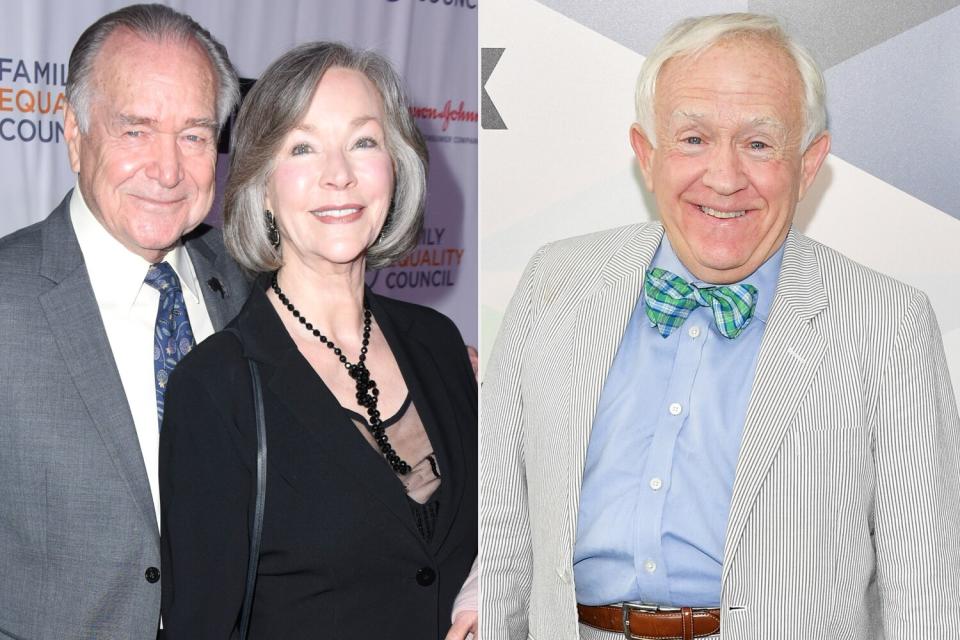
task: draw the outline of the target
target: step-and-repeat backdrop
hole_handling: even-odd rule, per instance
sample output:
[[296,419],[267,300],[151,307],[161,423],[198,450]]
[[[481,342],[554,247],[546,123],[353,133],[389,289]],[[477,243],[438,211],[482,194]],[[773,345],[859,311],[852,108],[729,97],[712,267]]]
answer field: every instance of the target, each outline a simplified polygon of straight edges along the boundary
[[644,190],[628,140],[628,130],[634,119],[634,83],[644,58],[671,24],[687,16],[739,11],[756,11],[778,15],[797,39],[812,50],[825,72],[832,152],[797,213],[796,224],[803,232],[864,264],[924,290],[930,297],[942,331],[955,390],[960,392],[960,297],[956,293],[960,270],[960,80],[960,0],[934,0],[912,3],[816,0],[690,0],[668,3],[652,0],[485,0],[480,17],[481,45],[495,63],[484,86],[505,129],[482,129],[481,299],[482,357],[488,353],[505,307],[528,258],[541,245],[555,239],[656,218],[653,201]]
[[[256,79],[273,59],[299,43],[316,40],[334,40],[377,51],[389,58],[407,82],[413,115],[428,141],[431,160],[426,224],[418,248],[399,265],[370,274],[369,280],[380,293],[435,307],[455,320],[468,343],[477,344],[477,0],[171,0],[164,3],[192,16],[226,46],[241,78]],[[76,180],[68,165],[62,125],[67,62],[71,48],[82,31],[98,17],[131,2],[112,0],[0,0],[0,227],[0,236],[45,218]],[[226,173],[227,158],[221,155],[218,171],[220,185]],[[219,223],[219,198],[209,219]]]

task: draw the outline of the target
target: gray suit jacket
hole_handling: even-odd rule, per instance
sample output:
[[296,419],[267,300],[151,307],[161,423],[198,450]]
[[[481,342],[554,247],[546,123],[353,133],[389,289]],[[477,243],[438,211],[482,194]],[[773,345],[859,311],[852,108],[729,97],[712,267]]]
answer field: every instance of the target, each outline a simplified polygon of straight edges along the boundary
[[[960,484],[958,460],[960,426],[938,327],[924,294],[868,269],[792,230],[788,236],[775,300],[765,329],[754,380],[730,380],[730,385],[752,384],[727,526],[721,595],[722,637],[726,640],[957,638],[960,631]],[[484,640],[576,638],[577,628],[572,563],[580,489],[588,440],[602,386],[662,235],[659,223],[626,227],[547,245],[533,257],[509,306],[489,364],[482,397],[481,468],[481,630]]]
[[[144,575],[149,567],[160,567],[159,532],[137,434],[70,218],[69,194],[47,219],[0,239],[0,639],[58,640],[76,638],[155,640],[160,607],[160,582],[150,583]],[[240,310],[250,288],[241,270],[225,255],[218,231],[204,227],[184,240],[201,285],[215,276],[221,283],[225,294],[203,291],[213,326],[220,329]]]

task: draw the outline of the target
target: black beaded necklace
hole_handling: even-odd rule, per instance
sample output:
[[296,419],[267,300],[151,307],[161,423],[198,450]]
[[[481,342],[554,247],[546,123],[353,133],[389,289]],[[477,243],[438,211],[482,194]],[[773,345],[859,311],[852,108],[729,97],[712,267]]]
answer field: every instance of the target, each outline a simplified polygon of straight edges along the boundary
[[276,272],[272,275],[271,286],[281,302],[303,326],[328,347],[345,367],[349,375],[355,380],[357,392],[356,397],[358,404],[366,409],[369,419],[366,425],[382,453],[395,472],[405,476],[411,469],[410,465],[399,457],[389,442],[378,409],[378,399],[379,391],[375,381],[371,378],[365,362],[368,349],[372,320],[372,315],[365,296],[363,303],[364,311],[362,347],[356,364],[350,363],[340,349],[309,322],[290,301],[280,288]]

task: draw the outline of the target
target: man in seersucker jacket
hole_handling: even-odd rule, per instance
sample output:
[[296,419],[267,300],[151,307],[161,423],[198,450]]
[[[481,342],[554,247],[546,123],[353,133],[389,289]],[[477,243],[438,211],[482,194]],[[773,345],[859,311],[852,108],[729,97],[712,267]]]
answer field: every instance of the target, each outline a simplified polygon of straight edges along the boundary
[[791,229],[794,213],[829,151],[822,76],[813,59],[771,18],[749,13],[690,19],[673,28],[644,62],[637,88],[638,121],[629,133],[647,188],[654,193],[662,223],[629,226],[546,245],[532,258],[508,307],[483,386],[481,448],[481,635],[486,640],[722,637],[726,640],[958,638],[960,633],[960,481],[958,477],[958,416],[936,319],[924,294],[851,261]]

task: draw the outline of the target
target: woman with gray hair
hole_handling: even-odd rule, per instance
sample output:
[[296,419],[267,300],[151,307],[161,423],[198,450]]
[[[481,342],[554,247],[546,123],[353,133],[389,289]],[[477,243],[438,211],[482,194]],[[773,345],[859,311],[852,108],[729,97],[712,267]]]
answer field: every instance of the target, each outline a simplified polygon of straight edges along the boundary
[[[249,638],[442,638],[447,630],[454,600],[470,569],[477,550],[477,388],[463,342],[453,322],[433,310],[375,295],[364,284],[365,269],[390,265],[415,245],[422,222],[427,156],[425,144],[409,114],[399,78],[382,57],[328,42],[297,46],[273,63],[247,96],[239,114],[225,204],[225,235],[229,252],[250,271],[260,274],[249,301],[228,328],[205,341],[178,365],[167,392],[160,456],[163,570],[163,621],[168,638],[238,638],[246,592],[251,591]],[[259,554],[250,551],[258,504],[258,409],[262,410],[268,456]],[[255,561],[255,583],[245,580],[251,556]]]

